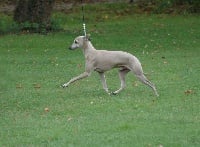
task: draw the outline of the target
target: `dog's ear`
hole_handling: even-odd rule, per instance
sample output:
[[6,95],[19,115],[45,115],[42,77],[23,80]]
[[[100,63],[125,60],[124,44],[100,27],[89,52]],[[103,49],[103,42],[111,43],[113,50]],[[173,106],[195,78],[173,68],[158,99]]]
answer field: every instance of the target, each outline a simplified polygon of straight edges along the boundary
[[90,34],[86,34],[85,38],[86,36],[86,40],[91,41],[90,35],[91,36]]

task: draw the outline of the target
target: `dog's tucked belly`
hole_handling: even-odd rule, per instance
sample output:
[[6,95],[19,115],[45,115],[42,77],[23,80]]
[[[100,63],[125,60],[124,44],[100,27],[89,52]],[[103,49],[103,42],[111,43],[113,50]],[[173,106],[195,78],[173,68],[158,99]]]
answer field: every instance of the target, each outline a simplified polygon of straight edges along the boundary
[[94,68],[94,71],[101,72],[99,73],[104,72],[105,72],[110,70],[114,68],[117,68],[128,69],[126,65],[120,64],[118,64],[114,65],[116,64],[111,65],[107,64],[108,65],[99,65]]
[[111,68],[110,67],[106,68],[105,67],[103,68],[95,67],[94,71],[99,72],[100,73],[105,72],[114,68],[119,68],[121,70],[128,69],[128,67],[123,65],[118,65],[120,66],[115,66]]

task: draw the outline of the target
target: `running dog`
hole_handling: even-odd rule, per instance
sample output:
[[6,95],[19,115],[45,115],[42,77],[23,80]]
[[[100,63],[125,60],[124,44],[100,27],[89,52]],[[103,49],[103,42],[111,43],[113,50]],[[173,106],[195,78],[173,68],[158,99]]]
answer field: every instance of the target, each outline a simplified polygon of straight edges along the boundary
[[[85,35],[87,36],[80,36],[76,37],[73,43],[69,48],[70,50],[74,50],[78,48],[82,48],[84,56],[85,56],[85,72],[84,72],[78,76],[73,78],[69,81],[61,86],[64,88],[69,86],[72,83],[76,81],[87,77],[91,75],[92,71],[95,71],[99,73],[103,87],[103,88],[109,95],[112,94],[117,94],[122,91],[125,87],[125,78],[126,74],[130,71],[135,74],[136,77],[143,83],[149,86],[153,90],[155,95],[159,96],[157,92],[156,88],[144,75],[140,61],[133,55],[129,53],[121,51],[117,51],[97,50],[95,49],[90,40],[89,35]],[[104,73],[109,70],[113,69],[114,68],[119,68],[119,76],[121,83],[121,87],[117,90],[113,92],[109,92],[106,82],[105,75]]]

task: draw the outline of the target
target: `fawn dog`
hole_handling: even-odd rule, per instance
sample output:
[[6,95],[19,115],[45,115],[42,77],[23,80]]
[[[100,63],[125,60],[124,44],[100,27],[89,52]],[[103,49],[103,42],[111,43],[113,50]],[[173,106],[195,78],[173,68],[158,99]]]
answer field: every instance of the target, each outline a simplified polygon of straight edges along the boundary
[[[99,73],[103,87],[103,88],[109,95],[112,94],[117,94],[122,91],[125,87],[125,78],[126,74],[130,71],[135,74],[136,77],[143,83],[149,86],[154,92],[156,96],[159,96],[157,92],[156,88],[144,75],[140,61],[133,55],[129,53],[121,51],[114,51],[100,50],[96,50],[93,46],[88,35],[84,36],[80,36],[76,37],[73,43],[69,48],[71,50],[77,49],[78,48],[82,48],[84,56],[85,56],[85,72],[84,72],[78,76],[73,78],[69,81],[61,86],[64,88],[69,86],[72,83],[76,81],[87,77],[91,75],[92,71],[95,71]],[[113,92],[109,92],[106,82],[105,75],[104,73],[109,70],[110,70],[114,68],[119,68],[119,76],[121,83],[121,87],[117,90]]]

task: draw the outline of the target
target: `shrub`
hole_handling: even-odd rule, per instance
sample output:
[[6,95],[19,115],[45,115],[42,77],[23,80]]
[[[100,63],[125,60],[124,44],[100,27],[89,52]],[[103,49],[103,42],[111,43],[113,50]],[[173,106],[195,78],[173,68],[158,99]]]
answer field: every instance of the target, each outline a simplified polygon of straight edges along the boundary
[[19,0],[19,1],[14,13],[14,19],[22,28],[22,30],[28,30],[32,32],[45,32],[49,30],[51,30],[51,18],[50,20],[52,10],[53,8],[54,0]]
[[12,17],[5,15],[1,14],[0,17],[1,17],[0,22],[0,34],[4,34],[12,32],[16,32],[20,30],[19,29],[18,24],[13,21],[12,18]]

